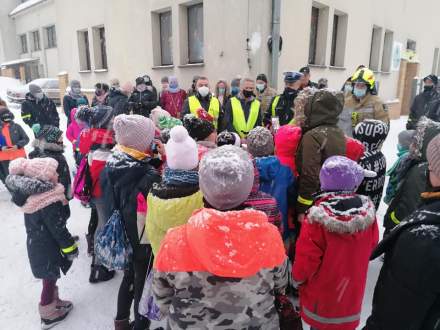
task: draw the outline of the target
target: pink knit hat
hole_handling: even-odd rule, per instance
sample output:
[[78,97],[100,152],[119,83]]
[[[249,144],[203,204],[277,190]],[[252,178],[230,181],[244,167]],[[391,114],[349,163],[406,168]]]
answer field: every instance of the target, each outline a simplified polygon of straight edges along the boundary
[[12,161],[9,166],[9,171],[11,175],[21,175],[32,178],[38,179],[42,181],[47,181],[55,183],[59,182],[58,181],[58,176],[57,171],[58,163],[55,159],[51,158],[39,158],[31,159],[19,158]]
[[115,138],[117,143],[123,146],[131,148],[144,153],[150,146],[152,144],[155,133],[155,127],[153,122],[148,118],[138,115],[128,115],[122,114],[115,117],[113,127],[115,134]]

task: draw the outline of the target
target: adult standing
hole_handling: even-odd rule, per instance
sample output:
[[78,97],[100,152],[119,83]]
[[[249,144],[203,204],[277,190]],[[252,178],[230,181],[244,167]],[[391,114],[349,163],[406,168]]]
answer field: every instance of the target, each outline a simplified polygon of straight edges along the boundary
[[220,79],[215,86],[215,95],[218,99],[219,100],[222,107],[224,108],[227,102],[231,96],[228,84],[227,84],[226,80]]
[[[152,86],[147,84],[147,82],[144,77],[138,77],[136,80],[136,89],[131,95],[128,101],[129,103],[129,108],[132,113],[135,114],[141,115],[145,117],[149,117],[151,110],[157,106],[157,94],[154,93]],[[151,83],[151,80],[148,81]]]
[[46,96],[43,92],[40,86],[33,84],[29,84],[29,93],[26,94],[25,100],[22,105],[21,110],[21,115],[23,120],[31,129],[34,124],[40,124],[40,126],[48,125],[52,126],[59,127],[59,117],[56,106],[53,101]]
[[107,101],[108,105],[113,108],[114,116],[121,114],[128,114],[129,112],[128,100],[130,95],[133,90],[132,84],[128,82],[121,86],[120,87],[119,80],[114,79],[111,86]]
[[99,105],[108,105],[109,86],[107,84],[103,83],[99,83],[95,84],[95,94],[92,101],[92,107]]
[[193,77],[191,86],[188,90],[187,93],[188,97],[192,96],[197,94],[196,85],[196,83],[199,78],[199,77],[200,76],[196,75],[194,76]]
[[167,76],[165,76],[161,78],[161,91],[159,93],[159,100],[161,99],[164,92],[168,90],[169,84],[169,77]]
[[314,88],[318,88],[318,84],[315,84],[317,83],[311,81],[311,77],[310,68],[307,66],[303,67],[298,71],[302,74],[303,74],[302,80],[302,84],[301,89],[308,88],[306,87]]
[[187,95],[185,91],[180,88],[177,77],[171,76],[167,79],[168,83],[167,90],[164,90],[161,95],[160,102],[161,107],[169,113],[173,117],[177,118],[181,118],[182,107]]
[[437,91],[438,77],[432,74],[427,76],[423,79],[424,85],[423,92],[419,94],[415,97],[410,109],[410,112],[406,126],[408,130],[412,130],[416,128],[418,122],[421,117],[427,114],[429,107],[430,103],[440,100],[440,95]]
[[261,108],[262,116],[264,116],[266,112],[270,109],[270,104],[272,100],[276,95],[277,94],[276,90],[272,88],[268,85],[268,81],[267,77],[263,72],[256,77],[256,95],[257,99],[261,102]]
[[81,91],[81,83],[77,80],[72,80],[70,83],[70,89],[64,97],[63,100],[63,106],[64,112],[67,118],[67,125],[71,124],[71,116],[70,114],[73,108],[77,108],[80,105],[89,105],[89,102],[87,98]]

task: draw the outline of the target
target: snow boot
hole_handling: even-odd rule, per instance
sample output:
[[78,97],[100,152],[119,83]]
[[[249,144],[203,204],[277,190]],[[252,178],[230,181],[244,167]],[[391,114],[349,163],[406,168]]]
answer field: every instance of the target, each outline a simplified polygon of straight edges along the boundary
[[114,329],[117,330],[130,330],[132,329],[129,322],[129,318],[122,320],[115,320],[114,323]]
[[105,267],[101,265],[92,265],[91,268],[91,272],[89,280],[90,283],[96,283],[103,282],[111,280],[114,276],[115,275],[115,271],[110,271]]
[[62,308],[57,308],[57,302],[55,299],[51,304],[44,306],[39,305],[39,312],[41,320],[41,327],[43,330],[50,329],[60,323],[66,318],[70,311],[70,310]]
[[94,253],[94,239],[93,235],[89,234],[86,234],[87,250],[87,254],[91,257],[93,257]]
[[55,286],[54,297],[53,299],[56,301],[56,307],[65,309],[69,311],[72,310],[73,306],[72,301],[62,300],[59,298],[59,293],[58,286]]

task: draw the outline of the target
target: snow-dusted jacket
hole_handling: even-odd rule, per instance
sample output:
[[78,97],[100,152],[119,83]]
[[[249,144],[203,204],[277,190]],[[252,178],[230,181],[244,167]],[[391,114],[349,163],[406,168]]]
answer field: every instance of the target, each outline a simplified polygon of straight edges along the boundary
[[293,268],[293,279],[301,284],[299,289],[301,313],[303,320],[313,327],[322,330],[354,330],[360,322],[361,308],[366,282],[369,259],[372,251],[377,243],[379,235],[375,214],[375,207],[368,197],[351,193],[336,192],[322,194],[308,212],[302,225],[299,239],[297,243],[295,261]]
[[367,321],[366,330],[398,330],[407,329],[430,330],[439,329],[440,309],[440,192],[422,193],[423,202],[420,208],[410,215],[407,222],[396,227],[379,245],[372,255],[372,259],[376,258],[385,253],[385,260],[375,288],[372,313]]
[[168,329],[257,329],[272,330],[279,329],[279,322],[274,303],[274,292],[284,291],[288,280],[287,261],[282,240],[277,228],[269,223],[264,213],[253,210],[222,212],[211,209],[202,209],[193,215],[187,224],[170,230],[165,237],[158,255],[155,259],[155,271],[153,283],[153,292],[161,312],[168,316]]
[[23,120],[31,129],[34,124],[40,124],[41,126],[48,125],[59,127],[59,117],[57,109],[53,101],[45,95],[42,100],[37,100],[31,93],[27,93],[24,101],[21,108],[21,115]]

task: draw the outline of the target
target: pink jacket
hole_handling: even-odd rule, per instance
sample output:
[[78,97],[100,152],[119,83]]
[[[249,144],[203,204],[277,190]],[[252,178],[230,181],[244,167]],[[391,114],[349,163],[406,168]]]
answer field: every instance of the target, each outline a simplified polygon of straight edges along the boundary
[[72,143],[74,151],[78,148],[79,137],[82,130],[83,130],[87,127],[85,125],[83,126],[77,123],[75,119],[75,115],[77,111],[77,108],[73,108],[70,115],[71,122],[68,126],[66,133],[66,136],[71,143]]

